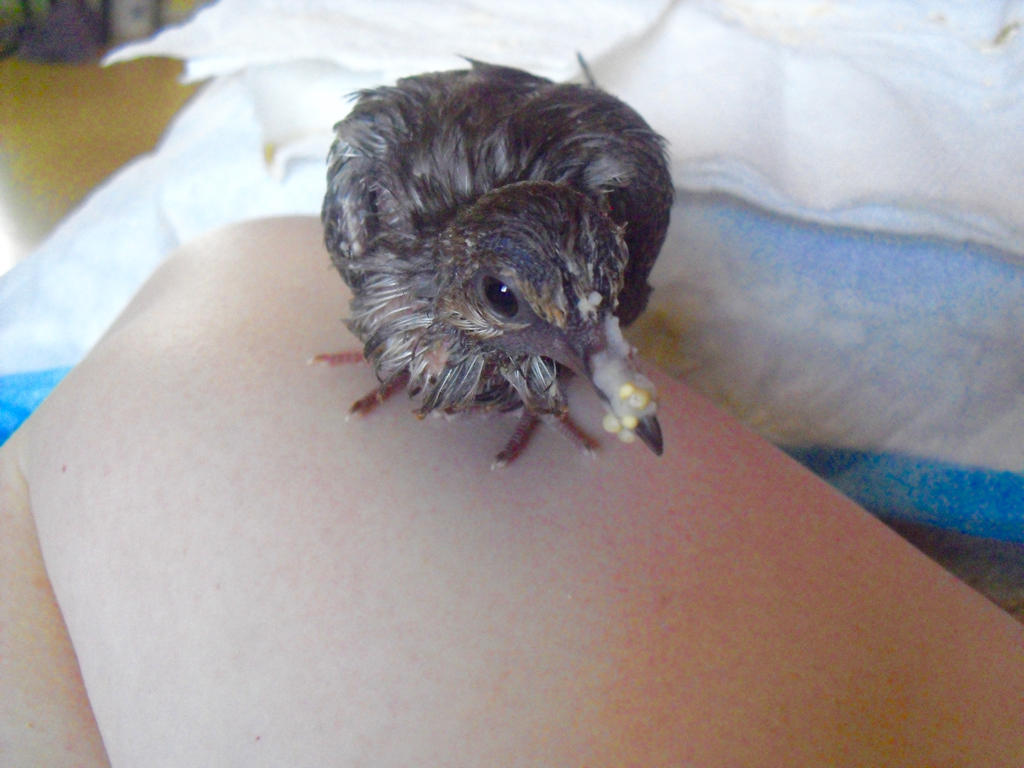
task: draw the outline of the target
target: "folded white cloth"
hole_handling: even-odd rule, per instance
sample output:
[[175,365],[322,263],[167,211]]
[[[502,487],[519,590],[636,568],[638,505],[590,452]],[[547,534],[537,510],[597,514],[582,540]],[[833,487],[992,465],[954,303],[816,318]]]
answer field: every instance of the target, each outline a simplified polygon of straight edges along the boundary
[[[250,71],[263,108],[260,113],[269,144],[323,132],[341,115],[338,85],[358,86],[390,81],[403,74],[460,66],[457,54],[518,66],[560,80],[577,74],[575,52],[585,56],[602,86],[627,100],[670,140],[675,181],[683,189],[726,191],[780,212],[824,222],[978,241],[1024,256],[1024,194],[1012,194],[1024,178],[1024,13],[1021,2],[973,3],[960,0],[850,0],[822,3],[805,0],[672,2],[599,0],[435,3],[426,0],[365,3],[324,0],[221,0],[186,26],[114,53],[112,61],[143,55],[169,55],[187,59],[190,79]],[[320,68],[294,69],[295,85],[268,84],[265,67],[318,61]]]

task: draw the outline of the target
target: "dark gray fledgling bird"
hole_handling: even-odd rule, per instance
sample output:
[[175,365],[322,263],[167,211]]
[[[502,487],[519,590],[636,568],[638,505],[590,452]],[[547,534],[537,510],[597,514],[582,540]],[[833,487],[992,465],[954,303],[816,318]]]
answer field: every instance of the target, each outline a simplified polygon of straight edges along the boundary
[[364,354],[380,380],[380,389],[352,407],[360,412],[405,386],[418,403],[416,413],[523,409],[523,419],[497,459],[499,464],[515,458],[541,415],[551,414],[584,444],[589,441],[570,421],[562,384],[572,372],[588,378],[608,407],[603,426],[627,442],[639,436],[657,455],[663,450],[653,385],[635,367],[632,350],[619,331],[643,312],[650,290],[647,279],[666,235],[673,192],[662,140],[632,108],[594,86],[555,83],[522,71],[473,61],[471,69],[420,75],[399,80],[396,85],[360,92],[351,114],[335,126],[336,139],[329,156],[328,186],[322,210],[326,247],[353,294],[348,325],[364,344]]

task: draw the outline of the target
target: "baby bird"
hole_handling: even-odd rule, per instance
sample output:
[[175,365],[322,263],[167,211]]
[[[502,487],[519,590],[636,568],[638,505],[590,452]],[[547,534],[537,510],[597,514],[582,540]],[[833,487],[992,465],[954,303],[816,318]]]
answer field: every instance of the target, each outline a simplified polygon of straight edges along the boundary
[[574,373],[588,379],[607,406],[604,427],[627,442],[639,437],[656,455],[663,453],[654,387],[635,367],[632,348],[619,331],[643,312],[650,290],[647,279],[666,235],[673,192],[662,139],[626,104],[593,86],[555,83],[522,71],[473,61],[471,69],[420,75],[399,80],[396,85],[360,92],[351,114],[336,125],[322,214],[327,250],[353,295],[348,325],[364,344],[363,353],[380,382],[380,389],[352,407],[362,412],[394,392],[407,387],[419,414],[524,409],[519,425],[496,460],[500,465],[515,458],[541,415],[551,415],[584,445],[588,440],[569,418],[563,382]]

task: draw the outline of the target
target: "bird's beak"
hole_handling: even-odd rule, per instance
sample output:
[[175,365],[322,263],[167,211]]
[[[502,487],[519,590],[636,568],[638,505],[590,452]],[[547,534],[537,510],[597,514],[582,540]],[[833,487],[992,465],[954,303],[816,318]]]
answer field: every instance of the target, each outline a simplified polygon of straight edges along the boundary
[[663,452],[663,440],[659,422],[653,414],[639,419],[636,426],[633,431],[655,455],[661,456]]
[[588,328],[585,338],[575,339],[572,350],[560,361],[589,380],[609,408],[603,420],[604,429],[615,434],[624,442],[631,442],[638,438],[659,457],[663,451],[662,433],[656,416],[657,404],[655,387],[651,381],[637,370],[633,357],[634,350],[622,336],[617,319],[614,315],[608,314]]

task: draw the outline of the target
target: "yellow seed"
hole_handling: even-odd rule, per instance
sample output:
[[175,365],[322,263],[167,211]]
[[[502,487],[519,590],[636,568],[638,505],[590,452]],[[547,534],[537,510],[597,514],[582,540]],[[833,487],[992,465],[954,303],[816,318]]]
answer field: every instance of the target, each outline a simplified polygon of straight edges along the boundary
[[641,388],[635,388],[635,390],[628,398],[628,402],[631,407],[639,410],[644,408],[649,404],[651,397],[648,390]]
[[621,421],[622,425],[625,429],[632,430],[636,428],[638,424],[638,420],[637,417],[631,414],[628,414],[621,417]]
[[622,426],[618,418],[613,413],[606,413],[603,419],[602,425],[605,430],[611,433],[619,433],[622,428]]
[[627,382],[622,384],[619,390],[618,395],[621,400],[625,400],[629,398],[636,390],[635,386],[631,382]]
[[636,439],[636,435],[633,431],[629,430],[623,430],[617,433],[619,440],[625,443],[633,443]]

